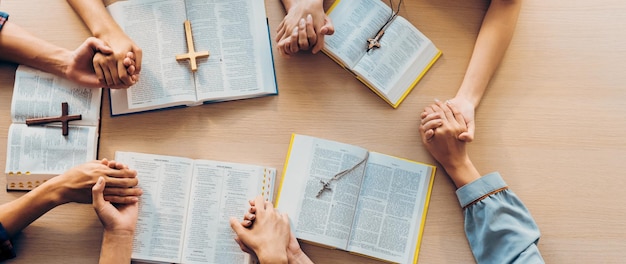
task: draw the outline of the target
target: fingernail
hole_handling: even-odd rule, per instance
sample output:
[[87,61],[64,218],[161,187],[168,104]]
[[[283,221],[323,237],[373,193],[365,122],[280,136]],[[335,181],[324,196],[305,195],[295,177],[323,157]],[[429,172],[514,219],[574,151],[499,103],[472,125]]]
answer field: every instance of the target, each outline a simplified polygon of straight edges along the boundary
[[446,100],[445,103],[446,105],[450,105],[451,104],[450,100]]
[[433,100],[436,102],[440,102],[440,100],[436,98]]
[[256,215],[252,214],[254,215],[252,215],[248,218],[251,218],[249,220],[251,221],[255,219],[256,217]]
[[296,28],[295,26],[292,32],[295,34],[297,34],[298,29],[297,25]]
[[312,15],[310,14],[308,14],[306,18],[307,20],[307,22],[311,23],[312,21]]
[[299,22],[299,26],[302,28],[304,28],[306,23],[304,18],[301,18]]

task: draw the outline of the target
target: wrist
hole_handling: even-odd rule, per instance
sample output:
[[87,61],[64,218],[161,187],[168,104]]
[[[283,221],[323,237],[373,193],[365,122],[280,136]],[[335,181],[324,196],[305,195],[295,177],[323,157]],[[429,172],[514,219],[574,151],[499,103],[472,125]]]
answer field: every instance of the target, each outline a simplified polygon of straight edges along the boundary
[[289,263],[288,260],[287,252],[283,250],[260,250],[257,252],[255,252],[261,264],[270,264],[285,263]]
[[117,229],[107,230],[106,227],[103,233],[103,242],[105,238],[106,239],[109,239],[113,241],[124,242],[128,242],[128,241],[132,242],[134,235],[134,230],[121,230]]
[[67,76],[66,73],[72,58],[72,51],[62,48],[51,45],[41,48],[41,52],[34,53],[35,55],[32,59],[33,62],[31,66],[50,73],[64,78]]
[[298,249],[296,250],[288,250],[287,253],[288,263],[293,264],[301,264],[312,263],[308,256],[298,247]]
[[441,163],[445,170],[456,186],[458,188],[459,188],[481,177],[479,173],[467,155],[466,157],[457,162],[448,163],[446,164]]
[[282,5],[283,3],[284,8],[287,12],[288,13],[292,11],[290,10],[294,7],[298,0],[282,0]]
[[130,263],[132,254],[132,246],[133,238],[132,234],[125,233],[121,233],[113,232],[105,230],[103,235],[102,244],[99,263],[103,264],[114,263]]
[[71,202],[65,198],[65,193],[66,189],[63,185],[61,181],[58,180],[59,176],[56,176],[47,181],[43,184],[36,188],[32,192],[38,197],[42,198],[44,202],[52,207],[54,207]]
[[480,98],[476,98],[470,94],[463,93],[462,94],[460,90],[451,101],[457,103],[461,105],[471,105],[472,109],[474,109],[475,110],[478,105],[480,101]]

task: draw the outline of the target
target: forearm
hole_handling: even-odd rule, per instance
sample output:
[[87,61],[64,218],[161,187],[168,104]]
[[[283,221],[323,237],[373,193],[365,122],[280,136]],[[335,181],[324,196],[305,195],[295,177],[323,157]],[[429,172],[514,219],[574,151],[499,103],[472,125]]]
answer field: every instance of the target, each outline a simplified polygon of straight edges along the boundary
[[460,188],[469,183],[473,182],[481,176],[471,161],[467,156],[465,159],[460,159],[452,163],[442,164],[448,175],[454,183],[457,188]]
[[83,21],[95,37],[106,40],[111,37],[114,37],[121,34],[125,34],[106,9],[102,0],[67,0],[67,1],[77,14],[81,17]]
[[13,62],[33,67],[56,75],[63,76],[65,70],[72,55],[70,51],[39,38],[31,34],[14,23],[7,22],[0,33],[0,60]]
[[298,254],[288,254],[288,263],[291,264],[313,264],[313,263],[310,259],[304,252],[300,250]]
[[490,5],[487,11],[477,38],[471,58],[463,80],[456,96],[467,100],[477,107],[481,100],[488,84],[501,61],[508,47],[513,35],[519,14],[521,4],[521,0],[492,0]]
[[0,206],[0,221],[9,235],[11,237],[18,233],[41,216],[58,205],[62,204],[51,184],[43,184],[15,200]]
[[289,11],[294,5],[299,3],[302,2],[309,2],[309,6],[315,5],[319,5],[323,6],[323,0],[281,0],[286,11]]
[[105,229],[103,236],[102,245],[100,255],[99,264],[105,264],[130,263],[132,254],[132,250],[133,232],[124,232],[106,231]]

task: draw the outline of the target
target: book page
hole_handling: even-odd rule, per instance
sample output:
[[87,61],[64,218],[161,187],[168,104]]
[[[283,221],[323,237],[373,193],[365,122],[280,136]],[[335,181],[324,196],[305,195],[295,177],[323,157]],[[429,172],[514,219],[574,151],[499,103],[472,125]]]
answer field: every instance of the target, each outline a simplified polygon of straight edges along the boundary
[[364,158],[367,153],[365,149],[347,144],[300,135],[295,135],[293,139],[289,157],[281,186],[281,191],[277,206],[280,211],[288,213],[295,228],[297,238],[338,248],[345,250],[353,222],[354,213],[365,166],[360,166],[350,173],[331,183],[332,191],[325,191],[319,198],[315,197],[322,187],[321,180],[327,181],[337,173],[352,167]]
[[186,158],[117,151],[116,160],[137,171],[137,176],[139,180],[139,186],[143,191],[139,204],[139,214],[133,244],[132,260],[156,261],[174,263],[180,263],[181,261],[184,232],[189,199],[189,191],[192,180],[193,160]]
[[23,124],[12,124],[9,128],[7,147],[7,157],[5,169],[8,177],[17,173],[35,175],[56,175],[61,174],[75,166],[96,159],[97,151],[97,127],[88,126],[70,127],[67,136],[62,136],[61,127],[35,126],[30,127]]
[[196,50],[211,52],[208,60],[200,62],[195,77],[195,82],[199,100],[204,101],[217,101],[246,98],[256,94],[276,94],[277,90],[274,75],[273,61],[265,10],[264,1],[252,0],[224,0],[220,1],[186,0],[187,15],[192,24]]
[[[234,240],[235,235],[229,224],[229,218],[234,217],[241,219],[249,207],[249,201],[271,187],[270,183],[274,181],[276,170],[253,165],[203,160],[196,160],[192,185],[188,217],[186,226],[183,258],[182,263],[248,263],[249,255],[241,251],[240,247]],[[268,191],[265,196],[271,201],[272,197]]]
[[356,64],[366,53],[368,45],[367,40],[374,37],[378,31],[385,23],[391,14],[391,10],[383,1],[377,0],[339,0],[329,14],[335,28],[335,34],[325,37],[325,44],[324,51],[328,53],[343,63],[350,69],[354,68]]
[[432,166],[409,161],[378,153],[371,152],[359,198],[353,231],[348,250],[354,252],[393,262],[404,263],[412,263],[416,253],[416,247],[423,223],[432,177]]
[[[25,123],[25,119],[32,118],[54,117],[61,116],[61,102],[67,102],[69,115],[73,115],[82,114],[82,120],[70,121],[70,127],[81,125],[99,127],[102,89],[98,88],[86,88],[66,79],[22,65],[17,68],[11,106],[11,114],[13,123]],[[59,122],[47,124],[50,126],[61,126]]]
[[183,24],[186,19],[184,0],[134,0],[132,1],[119,1],[107,7],[112,16],[124,31],[142,50],[142,66],[139,82],[128,89],[121,89],[111,90],[111,105],[113,115],[118,114],[156,109],[172,106],[191,104],[197,100],[194,86],[192,73],[188,61],[176,61],[176,55],[187,53],[187,44]]
[[364,79],[384,96],[393,104],[397,102],[407,90],[413,87],[416,81],[438,55],[439,51],[428,38],[419,31],[408,21],[402,17],[397,17],[386,30],[384,35],[380,41],[381,47],[377,49],[372,50],[364,56],[361,59],[353,69],[358,76]]

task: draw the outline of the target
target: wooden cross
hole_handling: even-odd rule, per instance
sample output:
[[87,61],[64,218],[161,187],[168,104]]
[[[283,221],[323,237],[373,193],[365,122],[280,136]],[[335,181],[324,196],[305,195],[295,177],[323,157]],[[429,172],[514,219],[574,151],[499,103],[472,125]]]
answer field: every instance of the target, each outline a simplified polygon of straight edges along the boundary
[[380,48],[381,46],[380,42],[379,41],[384,33],[384,29],[381,29],[377,35],[373,38],[371,38],[367,40],[368,44],[367,52],[375,48]]
[[186,38],[188,49],[188,53],[176,55],[176,60],[190,60],[191,69],[193,72],[197,71],[197,67],[196,58],[209,57],[210,53],[207,51],[202,51],[196,52],[194,46],[192,34],[191,29],[191,25],[189,20],[186,20],[184,23]]
[[82,115],[69,115],[69,110],[67,102],[62,102],[62,111],[61,116],[57,117],[35,118],[30,119],[26,119],[26,125],[40,125],[47,124],[53,122],[62,122],[62,135],[67,137],[68,133],[69,121],[80,120],[82,119]]

